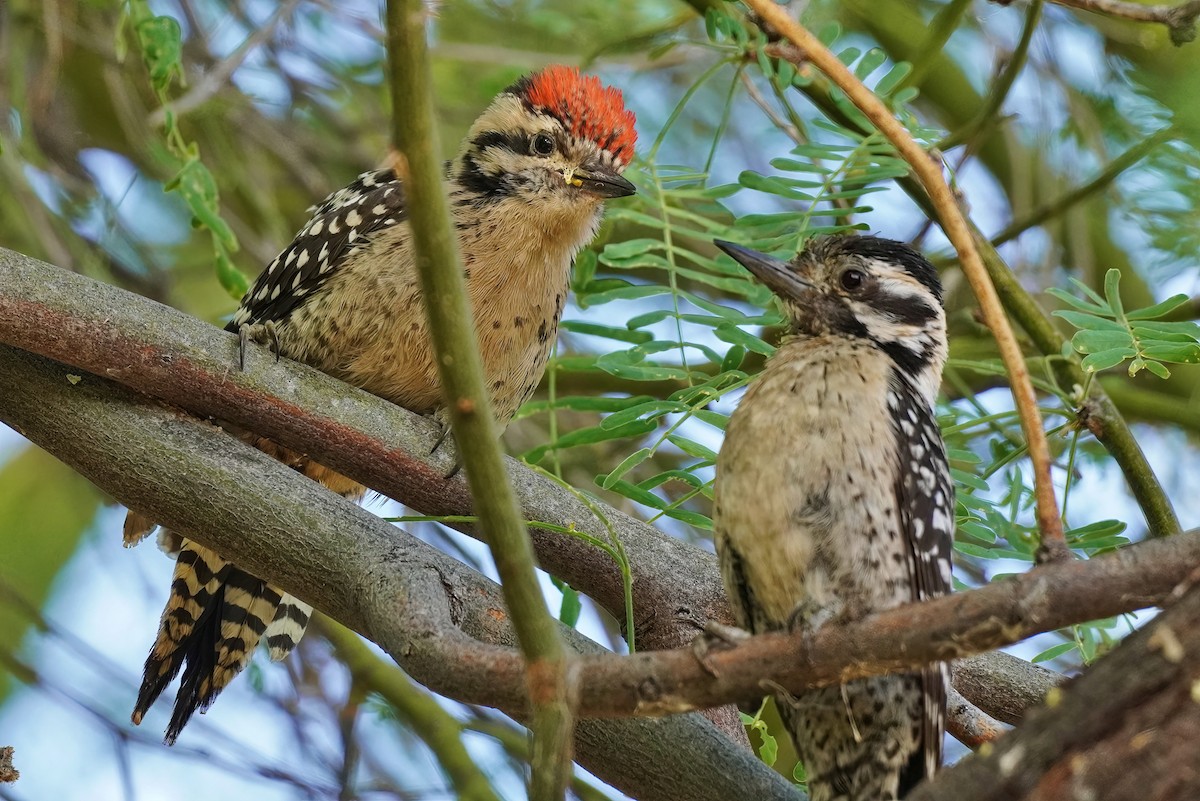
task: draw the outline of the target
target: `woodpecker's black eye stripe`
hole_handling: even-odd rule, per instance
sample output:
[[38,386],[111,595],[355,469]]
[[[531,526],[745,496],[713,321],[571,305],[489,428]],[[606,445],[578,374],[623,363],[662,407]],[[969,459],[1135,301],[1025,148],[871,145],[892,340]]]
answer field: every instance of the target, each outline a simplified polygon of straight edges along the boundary
[[897,323],[916,326],[922,326],[937,317],[937,311],[921,299],[908,295],[896,295],[879,291],[877,288],[863,293],[862,300],[874,309],[887,315]]
[[483,170],[473,155],[467,154],[463,159],[463,165],[457,177],[458,181],[466,191],[465,195],[470,198],[470,203],[475,204],[482,200],[493,200],[511,193],[511,188],[506,180],[506,176],[499,173],[488,173]]
[[513,133],[491,130],[477,135],[471,142],[471,149],[480,153],[489,148],[503,148],[519,155],[533,155],[531,137],[518,133]]

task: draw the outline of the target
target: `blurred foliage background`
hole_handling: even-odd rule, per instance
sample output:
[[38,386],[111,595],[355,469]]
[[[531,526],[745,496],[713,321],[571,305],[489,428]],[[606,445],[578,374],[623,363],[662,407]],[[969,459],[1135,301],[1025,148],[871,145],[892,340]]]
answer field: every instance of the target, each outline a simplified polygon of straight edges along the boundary
[[[554,62],[580,65],[622,88],[638,117],[637,197],[612,205],[599,241],[579,258],[558,350],[540,392],[505,435],[509,451],[677,535],[707,547],[713,457],[740,392],[778,342],[779,320],[767,294],[710,245],[715,236],[791,254],[813,233],[855,228],[916,243],[940,266],[947,287],[953,346],[941,414],[959,487],[957,580],[968,587],[1030,565],[1035,545],[1023,441],[993,348],[945,241],[906,190],[904,163],[818,75],[774,59],[776,46],[731,3],[698,0],[450,0],[439,5],[433,53],[443,143],[450,149],[489,100],[520,74]],[[1197,277],[1200,188],[1200,45],[1171,46],[1166,28],[1034,3],[991,4],[982,0],[818,0],[790,4],[944,161],[972,216],[1016,275],[1075,346],[1056,354],[1027,350],[1042,398],[1070,542],[1085,557],[1143,538],[1148,527],[1119,470],[1076,415],[1082,389],[1055,381],[1054,361],[1080,358],[1129,421],[1185,527],[1200,521],[1200,502],[1188,491],[1200,428]],[[289,241],[309,205],[383,159],[389,129],[379,4],[368,2],[10,2],[0,14],[0,245],[138,292],[220,325],[236,307],[238,290]],[[148,547],[126,554],[117,547],[120,512],[81,478],[7,431],[0,432],[0,665],[0,744],[14,744],[23,778],[0,798],[150,797],[187,782],[258,797],[439,797],[451,794],[435,758],[400,712],[351,679],[327,636],[311,636],[285,665],[256,664],[171,751],[158,745],[159,718],[136,730],[124,722],[166,589],[169,563]],[[524,740],[507,718],[442,701],[439,707],[502,796],[520,797]],[[1097,657],[1137,621],[1103,620],[1039,638],[1017,652],[1068,672]],[[546,585],[564,619],[622,650],[621,627],[567,587]],[[482,549],[433,522],[405,527],[491,573]],[[85,759],[99,766],[86,782],[60,770]],[[601,799],[612,792],[581,782],[577,794]],[[791,775],[795,759],[781,746],[777,766]],[[405,510],[379,502],[380,513],[402,517]]]

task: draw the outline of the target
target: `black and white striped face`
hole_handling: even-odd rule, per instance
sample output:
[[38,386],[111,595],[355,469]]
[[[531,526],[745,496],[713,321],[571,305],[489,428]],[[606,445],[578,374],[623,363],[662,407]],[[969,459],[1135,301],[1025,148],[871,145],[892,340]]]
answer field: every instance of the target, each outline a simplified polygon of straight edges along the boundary
[[[931,264],[917,252],[901,242],[869,236],[815,237],[799,255],[789,263],[731,243],[715,243],[767,285],[782,301],[795,335],[811,337],[832,335],[866,339],[888,354],[900,369],[917,379],[928,375],[935,392],[947,352],[946,328],[940,280]],[[930,381],[919,382],[925,388]]]
[[469,193],[471,203],[482,204],[516,197],[532,204],[556,204],[566,207],[597,207],[604,199],[632,195],[636,188],[621,175],[632,155],[635,137],[632,114],[623,107],[620,93],[570,68],[553,67],[520,80],[498,97],[472,126],[456,165],[455,178]]

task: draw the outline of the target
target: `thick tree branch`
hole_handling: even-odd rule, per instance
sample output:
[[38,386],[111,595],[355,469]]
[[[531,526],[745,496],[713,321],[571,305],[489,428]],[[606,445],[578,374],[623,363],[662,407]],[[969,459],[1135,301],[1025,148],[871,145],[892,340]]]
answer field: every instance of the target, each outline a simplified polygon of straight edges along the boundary
[[[0,347],[0,371],[7,383],[0,397],[0,418],[124,502],[136,500],[160,522],[223,552],[257,575],[265,576],[380,644],[414,679],[450,698],[496,706],[522,719],[528,710],[524,668],[497,585],[448,556],[410,536],[220,430],[135,395],[109,382],[7,347]],[[697,714],[661,720],[581,721],[575,732],[576,755],[581,765],[623,792],[639,798],[686,801],[731,798],[748,791],[772,799],[796,799],[791,785]],[[564,626],[561,633],[578,653],[600,654],[601,647]]]
[[1005,733],[1007,729],[1003,724],[989,716],[969,701],[951,686],[947,698],[947,731],[963,744],[974,750],[986,743],[993,742]]
[[1020,801],[1104,799],[1108,801],[1147,801],[1151,799],[1192,799],[1200,797],[1200,762],[1197,758],[1197,744],[1200,740],[1200,629],[1200,571],[1188,578],[1164,613],[1145,628],[1128,637],[1121,645],[1070,685],[1051,694],[1045,708],[1035,710],[1018,730],[945,771],[934,783],[917,788],[908,798],[912,801],[949,801],[967,798],[977,801]]
[[[445,481],[446,460],[422,460],[435,438],[434,424],[308,368],[252,348],[247,372],[230,369],[236,358],[236,338],[184,314],[123,291],[15,254],[0,251],[0,341],[15,343],[160,396],[197,413],[230,420],[313,456],[429,514],[471,514],[471,502],[461,479]],[[729,620],[712,556],[597,503],[630,554],[638,613],[639,637],[655,649],[685,645],[696,633],[682,618]],[[623,606],[620,575],[604,553],[576,538],[534,531],[540,562],[618,615]],[[510,468],[527,516],[604,537],[606,528],[588,506],[525,467],[510,461]],[[973,693],[965,687],[964,694],[988,713],[1008,721],[1020,698],[994,708],[1006,694]],[[733,734],[742,733],[735,714],[722,721]],[[148,513],[147,503],[135,494],[127,500]],[[1018,661],[1037,683],[1040,670]],[[1026,693],[1025,703],[1038,700],[1040,693]]]
[[968,700],[987,711],[989,715],[1004,723],[1017,724],[1023,719],[1026,712],[1041,703],[1049,692],[1064,681],[1064,676],[1003,652],[991,652],[956,661],[953,667],[953,685]]
[[[71,385],[65,368],[33,363],[10,349],[0,366],[14,379],[11,393],[0,400],[0,416],[120,499],[138,498],[156,518],[185,532],[372,637],[423,683],[458,700],[523,711],[527,698],[523,661],[516,651],[495,647],[495,628],[504,613],[470,626],[460,619],[463,590],[446,595],[446,587],[479,587],[483,579],[439,552],[435,571],[428,547],[389,535],[394,530],[359,508],[326,493],[278,463],[208,428],[148,406],[132,405],[122,391],[93,378]],[[1200,559],[1200,532],[1135,545],[1098,559],[1050,564],[982,588],[886,612],[837,629],[827,627],[806,640],[781,634],[757,636],[734,649],[712,653],[702,665],[690,649],[580,659],[580,714],[587,716],[658,715],[761,696],[765,679],[791,691],[988,651],[1041,632],[1151,606],[1163,599]],[[243,488],[266,482],[266,498],[250,497]],[[246,520],[255,520],[256,537],[245,538]],[[421,548],[415,568],[403,553]]]

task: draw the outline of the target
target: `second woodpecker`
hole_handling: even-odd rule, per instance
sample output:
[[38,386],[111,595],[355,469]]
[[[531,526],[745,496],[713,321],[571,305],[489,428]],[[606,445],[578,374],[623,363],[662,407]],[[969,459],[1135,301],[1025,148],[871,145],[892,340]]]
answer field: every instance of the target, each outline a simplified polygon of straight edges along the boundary
[[[946,594],[950,590],[954,495],[934,405],[948,348],[941,286],[935,270],[920,254],[899,242],[868,236],[816,237],[794,261],[785,262],[731,243],[716,243],[780,297],[789,333],[732,415],[717,464],[714,518],[715,541],[727,593],[740,625],[756,633],[789,629],[812,632],[825,624],[852,621],[874,612]],[[935,665],[918,672],[880,676],[776,698],[780,712],[795,741],[813,801],[895,801],[938,770],[941,761],[947,687],[944,665]]]
[[[621,175],[633,155],[636,138],[633,113],[625,109],[621,93],[570,67],[553,66],[521,79],[499,95],[474,123],[446,175],[483,368],[496,420],[503,428],[536,388],[545,369],[567,294],[572,259],[597,233],[605,200],[634,194],[634,186]],[[226,329],[270,345],[281,355],[298,360],[418,413],[436,413],[443,401],[418,280],[402,182],[391,169],[367,172],[313,208],[310,220],[258,277]],[[267,642],[272,659],[285,658],[303,634],[312,608],[230,563],[201,544],[165,531],[162,541],[178,553],[172,585],[132,718],[137,723],[182,667],[183,675],[166,737],[172,743],[195,710],[207,707],[248,661],[258,641]],[[357,500],[365,487],[269,440],[225,426],[243,438],[334,491]],[[134,543],[153,530],[154,522],[132,511],[125,524],[126,544]]]

